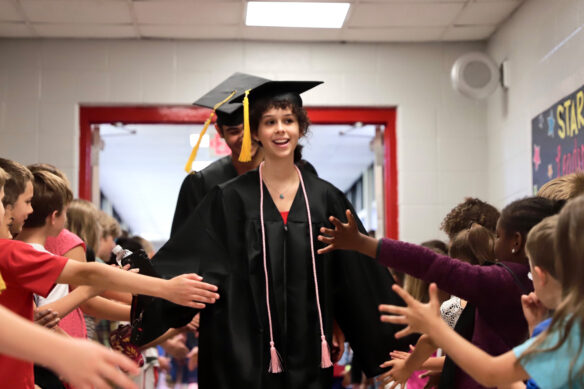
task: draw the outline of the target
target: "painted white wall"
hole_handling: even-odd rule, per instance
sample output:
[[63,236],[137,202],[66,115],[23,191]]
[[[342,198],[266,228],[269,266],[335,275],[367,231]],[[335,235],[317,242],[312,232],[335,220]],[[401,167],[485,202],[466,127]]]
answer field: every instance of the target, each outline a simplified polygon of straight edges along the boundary
[[78,181],[79,104],[188,104],[236,70],[274,79],[324,79],[325,85],[306,93],[306,105],[333,106],[397,106],[400,233],[401,239],[416,242],[441,236],[438,225],[447,211],[466,196],[487,197],[487,168],[486,103],[472,101],[458,95],[450,88],[449,73],[453,61],[464,52],[485,49],[482,43],[414,44],[352,44],[167,41],[37,40],[0,40],[0,155],[26,164],[40,161],[54,164],[65,171],[76,189]]
[[498,64],[508,59],[510,67],[510,87],[506,92],[500,88],[488,100],[487,122],[488,134],[488,179],[489,199],[496,205],[501,207],[513,200],[532,194],[532,183],[531,122],[532,118],[584,84],[584,30],[584,2],[580,0],[530,0],[525,3],[499,30],[488,42],[488,51]]

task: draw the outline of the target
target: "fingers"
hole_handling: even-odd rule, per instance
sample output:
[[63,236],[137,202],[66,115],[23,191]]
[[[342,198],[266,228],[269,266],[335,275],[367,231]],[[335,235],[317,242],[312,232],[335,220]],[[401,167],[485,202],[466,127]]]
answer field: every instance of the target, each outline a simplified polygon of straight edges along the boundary
[[351,226],[355,225],[355,219],[352,213],[348,208],[345,212],[347,217],[348,225]]
[[203,309],[207,306],[205,304],[194,301],[193,301],[186,303],[186,306],[196,309]]
[[414,346],[410,344],[409,347],[411,351],[414,351],[415,350],[415,346]]
[[382,315],[380,319],[382,322],[394,324],[400,324],[405,325],[408,323],[406,318],[403,316],[386,315]]
[[383,304],[378,306],[378,308],[380,312],[384,313],[388,313],[398,315],[405,315],[407,311],[407,308],[393,305],[389,305]]
[[[324,254],[329,252],[334,251],[334,246],[331,244],[329,244],[329,245],[321,249],[317,250],[317,253],[320,254]],[[320,237],[319,235],[319,240],[321,240]]]
[[117,366],[123,370],[128,372],[129,374],[136,375],[140,373],[140,369],[137,364],[127,357],[119,353],[112,350],[106,350],[108,354],[107,359],[110,364]]
[[335,230],[339,230],[344,228],[343,224],[340,220],[335,217],[331,216],[329,219],[334,226],[335,226]]
[[183,277],[191,279],[196,281],[200,281],[203,280],[203,277],[195,273],[187,273],[189,274],[184,274]]
[[328,236],[333,236],[335,234],[335,230],[333,229],[328,228],[324,227],[321,227],[320,230],[321,233]]
[[409,335],[415,332],[408,325],[407,327],[395,333],[395,338],[398,339]]
[[[396,363],[394,360],[389,360],[384,362],[379,366],[382,368],[386,368],[392,366]],[[385,372],[384,374],[386,374]]]
[[408,353],[396,350],[391,352],[390,353],[390,357],[393,359],[399,359],[403,360],[408,359],[408,358],[410,354]]
[[321,235],[318,235],[318,240],[326,244],[331,245],[335,242],[335,238],[334,237],[330,237]]
[[432,305],[438,305],[441,303],[439,302],[438,289],[436,283],[431,283],[429,286],[429,293],[430,301]]
[[409,306],[416,301],[410,294],[398,285],[394,284],[392,287],[393,291],[397,293],[404,301]]

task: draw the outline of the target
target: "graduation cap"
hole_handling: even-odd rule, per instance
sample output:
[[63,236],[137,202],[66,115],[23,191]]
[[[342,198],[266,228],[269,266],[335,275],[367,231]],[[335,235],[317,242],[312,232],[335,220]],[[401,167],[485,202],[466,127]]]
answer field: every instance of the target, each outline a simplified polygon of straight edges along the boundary
[[251,160],[251,135],[249,121],[249,110],[250,98],[253,104],[258,101],[268,99],[272,101],[287,101],[295,105],[302,107],[302,101],[300,94],[314,87],[323,83],[322,81],[270,81],[268,80],[254,87],[238,93],[231,100],[235,103],[242,102],[243,106],[244,128],[244,133],[241,152],[238,160],[242,162],[247,162]]
[[239,93],[246,90],[255,88],[257,86],[269,81],[267,79],[247,74],[237,72],[232,75],[196,101],[192,104],[204,107],[211,108],[212,112],[206,121],[197,141],[185,166],[186,173],[190,173],[192,167],[192,163],[195,159],[202,139],[215,114],[217,114],[217,121],[220,125],[227,124],[240,124],[243,120],[243,112],[241,103],[229,104],[230,100]]

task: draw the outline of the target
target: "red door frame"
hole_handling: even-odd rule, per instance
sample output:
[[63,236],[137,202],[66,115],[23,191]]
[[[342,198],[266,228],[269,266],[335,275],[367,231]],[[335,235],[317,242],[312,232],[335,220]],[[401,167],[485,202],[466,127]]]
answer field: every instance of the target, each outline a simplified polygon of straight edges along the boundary
[[[120,123],[152,124],[160,123],[179,124],[202,124],[210,113],[209,109],[192,106],[171,106],[165,107],[143,106],[120,106],[114,107],[80,106],[80,160],[79,183],[79,198],[91,199],[92,170],[91,165],[91,124],[122,122]],[[334,107],[306,107],[312,124],[351,124],[359,122],[384,126],[384,154],[385,204],[386,236],[394,239],[398,239],[398,195],[396,123],[396,108]]]

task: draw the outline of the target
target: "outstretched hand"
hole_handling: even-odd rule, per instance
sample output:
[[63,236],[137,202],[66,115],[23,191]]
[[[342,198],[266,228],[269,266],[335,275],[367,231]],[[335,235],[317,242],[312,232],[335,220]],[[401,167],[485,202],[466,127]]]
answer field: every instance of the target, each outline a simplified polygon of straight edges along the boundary
[[59,358],[55,358],[53,367],[68,383],[77,388],[84,389],[94,388],[97,389],[102,389],[110,388],[112,383],[117,387],[127,389],[133,389],[138,388],[132,381],[123,371],[126,371],[133,375],[137,375],[140,372],[138,366],[128,358],[117,352],[108,349],[96,343],[85,340],[71,339],[66,346],[59,352]]
[[403,388],[413,373],[414,372],[407,368],[406,359],[394,359],[396,358],[387,361],[379,366],[383,368],[390,367],[392,369],[380,375],[376,380],[381,383],[383,387],[391,383],[388,389],[393,389],[398,387],[398,385],[402,385]]
[[329,217],[330,222],[334,225],[334,229],[322,227],[320,230],[321,235],[318,236],[318,240],[328,245],[317,252],[321,254],[340,249],[347,250],[359,250],[361,234],[358,229],[355,219],[350,210],[346,210],[347,223],[342,223],[340,220],[333,216]]
[[212,304],[219,298],[219,294],[214,292],[218,290],[217,286],[203,282],[202,281],[202,277],[193,273],[191,274],[185,274],[175,277],[168,281],[170,286],[167,290],[168,294],[167,300],[168,300],[177,304],[187,306],[192,308],[201,309],[205,308],[205,303]]
[[406,325],[406,327],[395,334],[396,338],[404,337],[413,333],[427,333],[431,330],[433,326],[442,322],[440,315],[440,302],[438,296],[438,290],[436,284],[432,283],[429,287],[429,291],[430,299],[428,303],[422,303],[414,298],[407,292],[396,284],[393,285],[393,290],[407,303],[406,307],[391,305],[379,305],[380,312],[390,314],[381,316],[381,321],[389,323]]

